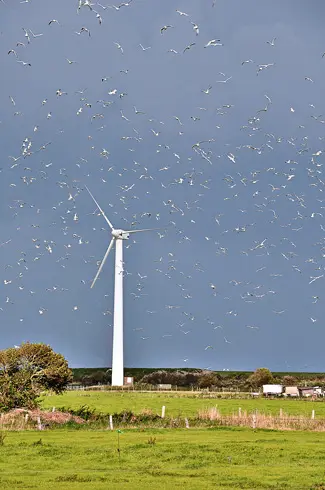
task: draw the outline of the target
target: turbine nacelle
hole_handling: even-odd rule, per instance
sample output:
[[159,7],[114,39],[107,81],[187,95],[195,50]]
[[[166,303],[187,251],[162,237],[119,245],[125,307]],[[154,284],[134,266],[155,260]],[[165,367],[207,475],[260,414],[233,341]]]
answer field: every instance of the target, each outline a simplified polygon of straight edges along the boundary
[[113,237],[116,239],[125,239],[123,240],[129,239],[130,233],[121,229],[115,229],[113,228],[111,232]]
[[130,235],[131,234],[140,232],[151,231],[155,229],[134,229],[125,231],[121,229],[115,229],[103,210],[90,191],[86,185],[85,187],[99,210],[101,214],[109,226],[111,230],[112,238],[100,265],[96,275],[91,285],[91,289],[94,286],[99,276],[109,254],[114,245],[116,240],[125,240],[129,239]]

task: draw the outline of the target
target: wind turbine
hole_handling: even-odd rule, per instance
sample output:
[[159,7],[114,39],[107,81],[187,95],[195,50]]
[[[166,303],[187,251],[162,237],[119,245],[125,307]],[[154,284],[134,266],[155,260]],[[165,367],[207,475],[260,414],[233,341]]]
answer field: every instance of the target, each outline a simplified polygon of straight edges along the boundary
[[127,230],[115,229],[110,221],[90,191],[87,186],[85,186],[88,192],[106,221],[110,228],[112,236],[111,240],[93,281],[90,288],[93,288],[100,274],[110,252],[115,244],[115,267],[114,290],[114,302],[113,325],[113,340],[112,363],[112,386],[124,386],[124,372],[123,349],[123,240],[129,239],[130,234],[139,232],[150,231],[154,229]]

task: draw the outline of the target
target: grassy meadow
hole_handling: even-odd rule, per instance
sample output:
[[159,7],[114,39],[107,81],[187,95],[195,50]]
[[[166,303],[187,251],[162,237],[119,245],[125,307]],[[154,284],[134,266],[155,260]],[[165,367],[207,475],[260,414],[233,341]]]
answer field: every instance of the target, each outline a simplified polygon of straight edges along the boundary
[[57,409],[64,408],[77,409],[84,405],[103,413],[111,414],[128,410],[138,414],[145,410],[150,410],[160,415],[162,406],[166,406],[166,416],[175,417],[195,417],[199,411],[217,406],[222,415],[226,415],[238,412],[239,407],[244,411],[250,413],[256,410],[260,413],[278,415],[281,408],[285,414],[311,416],[311,411],[315,410],[316,418],[325,418],[325,400],[313,401],[306,399],[267,399],[263,398],[241,399],[226,399],[205,397],[191,392],[173,392],[169,393],[143,392],[77,391],[70,391],[60,395],[44,396],[42,402],[42,407],[50,410],[53,406]]
[[[155,430],[126,430],[119,434],[115,431],[70,431],[66,430],[9,432],[0,448],[0,486],[2,490],[30,489],[65,490],[149,489],[153,488],[164,489],[177,488],[196,489],[290,489],[294,490],[324,488],[320,486],[325,480],[325,439],[323,434],[297,431],[274,431],[218,428],[220,429],[188,430],[167,429]],[[120,454],[118,450],[118,436],[120,440]]]
[[166,406],[166,417],[188,417],[191,422],[189,429],[184,429],[156,426],[127,425],[118,432],[119,423],[114,423],[115,430],[107,430],[108,419],[103,430],[94,425],[73,426],[67,425],[42,431],[34,430],[32,426],[27,430],[0,430],[0,490],[32,489],[47,490],[97,490],[117,489],[144,490],[154,488],[167,490],[171,488],[233,490],[231,489],[325,490],[325,435],[314,427],[310,430],[270,430],[258,428],[217,426],[212,423],[195,427],[192,422],[199,412],[217,407],[222,415],[236,414],[241,406],[241,412],[278,415],[281,409],[286,414],[310,417],[313,409],[316,413],[316,418],[325,419],[325,401],[285,399],[230,399],[210,398],[209,394],[186,392],[159,393],[151,392],[70,391],[60,395],[47,395],[42,398],[43,409],[77,409],[85,405],[99,413],[112,414],[130,410],[136,415],[147,410],[161,415],[161,406]]

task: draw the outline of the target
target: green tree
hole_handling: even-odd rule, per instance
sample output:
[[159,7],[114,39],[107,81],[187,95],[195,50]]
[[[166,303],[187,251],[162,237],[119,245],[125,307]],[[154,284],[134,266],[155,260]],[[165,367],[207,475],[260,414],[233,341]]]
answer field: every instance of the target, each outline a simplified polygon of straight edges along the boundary
[[271,372],[268,368],[257,368],[253,374],[248,378],[248,381],[251,386],[255,388],[258,388],[265,384],[269,384],[275,381]]
[[164,370],[158,370],[145,375],[143,377],[141,380],[141,383],[146,383],[155,385],[160,384],[170,384],[176,386],[188,386],[196,384],[197,378],[197,374],[195,373],[176,370],[172,370],[168,371]]
[[295,386],[297,383],[297,378],[291,375],[285,375],[284,377],[283,375],[282,381],[283,385],[288,386]]
[[218,386],[220,381],[220,376],[217,374],[210,371],[205,371],[199,375],[198,380],[198,386],[201,388],[209,388],[213,386]]
[[72,373],[65,358],[61,354],[55,353],[49,345],[41,344],[24,343],[17,348],[11,348],[0,351],[0,409],[5,410],[20,407],[32,408],[38,406],[38,397],[43,390],[51,390],[57,393],[61,393],[66,389],[67,385],[72,379]]
[[102,371],[96,371],[91,374],[83,376],[81,379],[82,383],[87,386],[102,384],[107,384],[110,379],[110,375],[106,372],[106,373]]

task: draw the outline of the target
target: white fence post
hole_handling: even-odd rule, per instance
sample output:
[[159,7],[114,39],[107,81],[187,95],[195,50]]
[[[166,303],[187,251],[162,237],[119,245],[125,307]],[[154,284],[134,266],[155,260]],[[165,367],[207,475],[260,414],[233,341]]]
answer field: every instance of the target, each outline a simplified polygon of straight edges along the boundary
[[311,418],[314,419],[315,419],[315,410],[312,410],[312,413]]
[[162,406],[162,409],[161,418],[164,418],[165,416],[165,406]]
[[38,430],[43,430],[43,425],[42,427],[40,416],[38,416],[37,419],[37,424]]
[[185,418],[185,425],[188,430],[190,427],[189,422],[187,418]]
[[114,430],[113,423],[113,419],[112,415],[109,415],[109,422],[110,430]]
[[239,407],[238,410],[238,415],[240,418],[242,414],[241,410],[241,407]]

